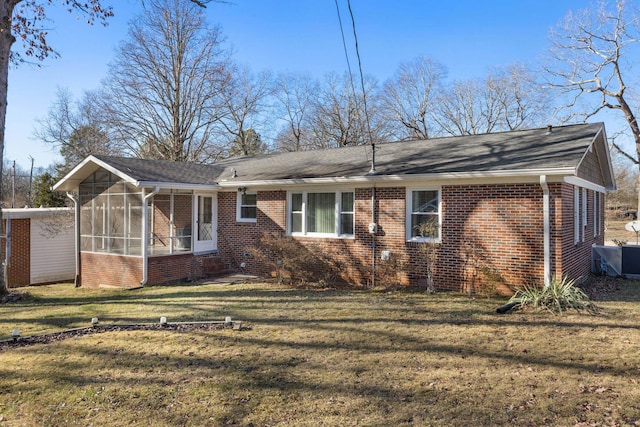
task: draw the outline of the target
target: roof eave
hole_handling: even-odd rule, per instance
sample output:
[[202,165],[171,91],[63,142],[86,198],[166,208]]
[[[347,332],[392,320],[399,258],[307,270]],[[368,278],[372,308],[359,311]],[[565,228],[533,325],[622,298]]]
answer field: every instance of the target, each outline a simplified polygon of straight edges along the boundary
[[301,178],[266,180],[245,180],[223,181],[219,182],[219,188],[224,189],[249,186],[268,186],[318,185],[341,184],[367,184],[418,181],[466,180],[473,179],[479,180],[501,178],[525,178],[538,177],[542,175],[563,177],[576,175],[576,169],[572,166],[562,168],[553,168],[518,170],[490,171],[460,172],[417,174],[373,175],[309,178]]
[[164,190],[168,189],[177,190],[208,191],[214,191],[218,190],[222,187],[217,184],[198,184],[190,183],[168,182],[142,181],[136,181],[133,185],[137,187],[145,188],[156,187]]

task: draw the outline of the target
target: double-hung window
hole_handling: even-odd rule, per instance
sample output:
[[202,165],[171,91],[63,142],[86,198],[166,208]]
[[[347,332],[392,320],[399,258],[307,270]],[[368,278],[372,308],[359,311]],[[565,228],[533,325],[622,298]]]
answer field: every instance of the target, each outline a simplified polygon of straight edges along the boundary
[[406,238],[410,241],[441,242],[441,193],[440,189],[408,189],[406,197],[406,210],[407,214],[406,223]]
[[240,192],[238,194],[237,201],[236,220],[239,222],[256,222],[257,216],[257,193],[252,193]]
[[289,196],[289,232],[293,235],[305,235],[323,237],[350,237],[354,235],[354,191],[319,191],[317,192],[292,192]]

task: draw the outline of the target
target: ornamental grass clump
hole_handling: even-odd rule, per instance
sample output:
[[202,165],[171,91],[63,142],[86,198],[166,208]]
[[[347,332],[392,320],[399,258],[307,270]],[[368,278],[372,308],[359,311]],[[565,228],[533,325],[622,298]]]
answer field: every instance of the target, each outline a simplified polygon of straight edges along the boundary
[[569,280],[565,277],[561,279],[554,278],[550,281],[549,285],[544,287],[525,285],[517,290],[509,302],[517,302],[521,308],[525,308],[529,307],[538,310],[546,310],[556,314],[561,315],[564,311],[572,309],[581,312],[586,312],[590,314],[597,314],[599,311],[599,307],[591,301],[589,297],[576,285],[574,280]]

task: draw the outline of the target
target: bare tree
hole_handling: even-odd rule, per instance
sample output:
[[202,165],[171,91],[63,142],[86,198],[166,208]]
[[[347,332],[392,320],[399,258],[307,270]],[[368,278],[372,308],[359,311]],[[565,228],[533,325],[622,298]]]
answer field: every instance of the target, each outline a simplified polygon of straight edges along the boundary
[[[309,128],[308,133],[310,144],[313,148],[333,148],[354,145],[362,145],[372,142],[377,142],[384,139],[384,127],[382,121],[378,120],[374,104],[369,106],[369,111],[365,112],[364,107],[363,95],[361,91],[355,90],[348,73],[340,77],[335,74],[327,74],[321,86],[320,90],[309,116]],[[370,77],[365,77],[365,90],[368,98],[371,99],[376,87],[376,81]]]
[[[570,110],[573,118],[577,117],[585,121],[605,110],[616,111],[624,117],[628,133],[634,141],[635,150],[630,152],[624,149],[615,141],[610,141],[617,150],[640,168],[640,127],[637,121],[637,105],[634,98],[633,90],[638,83],[630,66],[631,56],[639,46],[640,37],[639,17],[636,10],[631,9],[632,4],[622,0],[612,3],[602,2],[583,10],[567,14],[563,23],[552,30],[553,44],[550,51],[552,61],[546,68],[550,86],[558,90],[560,94],[569,97],[569,101],[564,107]],[[638,212],[640,212],[640,196],[638,202]],[[637,189],[640,195],[640,181]],[[582,100],[585,104],[579,105]]]
[[[52,6],[53,0],[49,0],[45,2],[36,0],[0,0],[0,7],[0,149],[0,176],[3,176],[5,129],[6,119],[9,65],[11,62],[18,63],[24,61],[26,56],[42,60],[55,52],[47,42],[47,32],[42,25],[43,21],[47,20],[47,6]],[[86,0],[82,1],[70,0],[60,0],[60,3],[70,11],[75,10],[81,12],[85,17],[87,22],[91,24],[97,21],[105,24],[107,19],[113,15],[111,8],[102,6],[100,0]],[[0,294],[7,294],[6,271],[3,264],[0,274]],[[17,38],[22,42],[22,52],[11,50]],[[3,235],[3,226],[2,211],[0,208],[0,235]],[[0,200],[3,200],[3,189],[0,183]]]
[[[459,81],[455,82],[445,91],[440,94],[436,107],[434,109],[434,119],[439,127],[439,132],[449,135],[466,135],[490,132],[495,124],[490,116],[491,112],[486,110],[483,104],[486,99],[483,94],[484,88],[481,81],[477,80],[473,81]],[[484,120],[486,115],[489,120]]]
[[638,194],[636,190],[636,185],[639,178],[639,172],[637,167],[627,158],[618,152],[614,152],[612,159],[616,182],[616,190],[608,192],[606,200],[607,207],[610,214],[619,219],[626,218],[630,211],[636,207]]
[[219,29],[208,25],[202,9],[189,0],[150,0],[143,3],[144,9],[142,14],[131,22],[127,39],[121,44],[117,57],[110,67],[109,77],[105,82],[106,95],[103,106],[108,115],[109,124],[117,137],[135,156],[178,161],[210,162],[220,155],[220,147],[216,146],[213,136],[214,129],[220,118],[221,111],[218,102],[227,80],[228,53],[222,49],[223,38]]
[[98,108],[99,104],[96,100],[100,98],[100,93],[96,91],[86,91],[80,100],[74,101],[71,93],[67,89],[58,88],[56,99],[50,108],[46,117],[37,120],[39,126],[34,130],[34,136],[41,141],[51,144],[58,148],[64,159],[63,163],[57,167],[59,174],[64,174],[87,156],[91,154],[118,155],[122,153],[120,147],[111,142],[106,126],[103,112]]
[[221,99],[222,112],[220,121],[223,131],[223,137],[232,143],[232,150],[228,153],[236,156],[243,155],[257,154],[256,149],[261,152],[265,149],[256,131],[260,126],[260,121],[266,111],[266,100],[273,92],[272,76],[270,72],[262,72],[254,75],[247,67],[236,65],[229,69],[228,83],[220,95]]
[[548,92],[544,86],[540,85],[529,69],[521,64],[513,64],[505,68],[494,68],[486,79],[487,97],[492,100],[492,104],[497,111],[496,118],[499,125],[499,130],[504,131],[541,126],[545,125],[550,117],[550,110],[551,100]]
[[402,63],[392,77],[384,83],[380,96],[379,101],[384,119],[393,125],[395,139],[426,139],[430,137],[435,126],[432,122],[431,115],[436,96],[441,91],[447,71],[443,65],[428,57],[421,56],[409,62]]
[[305,141],[307,133],[309,116],[311,110],[315,102],[319,87],[317,81],[307,74],[288,74],[277,77],[274,94],[279,107],[278,109],[282,119],[286,124],[277,137],[277,145],[279,150],[284,151],[300,151],[308,149],[308,142]]
[[534,82],[526,68],[521,65],[513,65],[506,69],[493,69],[486,78],[473,80],[457,81],[441,92],[435,105],[433,117],[439,128],[440,133],[448,135],[466,135],[513,130],[538,125],[546,108],[547,100],[538,84]]

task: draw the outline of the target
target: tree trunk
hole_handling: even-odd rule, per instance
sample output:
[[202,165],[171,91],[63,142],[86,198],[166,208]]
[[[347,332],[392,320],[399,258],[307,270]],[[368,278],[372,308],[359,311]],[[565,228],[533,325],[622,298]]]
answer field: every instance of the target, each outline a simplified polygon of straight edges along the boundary
[[[0,3],[0,205],[2,204],[3,192],[1,179],[3,172],[3,159],[4,148],[8,90],[8,75],[10,59],[10,51],[15,39],[12,33],[12,20],[13,10],[15,6],[21,0],[1,0]],[[6,277],[6,266],[3,259],[2,264],[0,278],[0,295],[8,293]],[[4,235],[4,224],[2,210],[0,208],[0,235]],[[5,246],[6,238],[0,239],[1,245]]]
[[637,198],[638,196],[637,205],[636,217],[635,219],[640,221],[640,174],[638,178],[637,189]]

